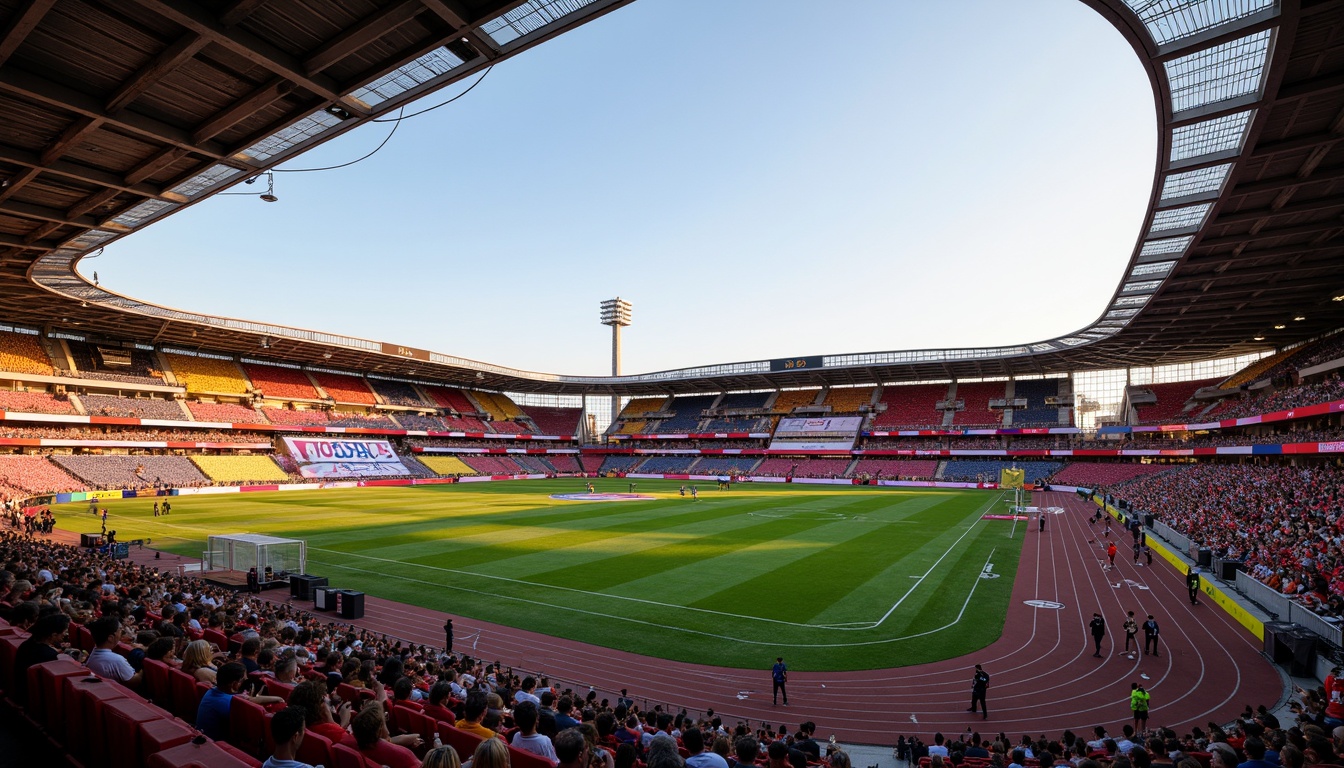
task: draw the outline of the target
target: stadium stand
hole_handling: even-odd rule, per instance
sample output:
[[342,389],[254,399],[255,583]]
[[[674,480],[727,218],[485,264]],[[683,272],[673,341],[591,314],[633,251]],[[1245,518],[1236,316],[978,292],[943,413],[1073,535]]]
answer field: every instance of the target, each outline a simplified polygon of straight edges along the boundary
[[525,472],[537,474],[554,472],[554,468],[542,458],[538,456],[522,455],[514,455],[509,457],[520,466]]
[[1115,487],[1112,492],[1138,510],[1155,514],[1161,521],[1213,551],[1215,556],[1244,560],[1249,574],[1285,595],[1294,595],[1314,612],[1336,616],[1344,614],[1344,599],[1339,592],[1335,558],[1323,553],[1322,537],[1333,537],[1333,527],[1325,525],[1322,518],[1338,507],[1336,500],[1344,497],[1344,470],[1326,465],[1297,467],[1282,465],[1187,464],[1174,467],[1171,471],[1139,478]]
[[311,374],[321,388],[336,402],[372,405],[376,403],[373,392],[362,377],[351,375],[312,371]]
[[437,474],[445,476],[457,476],[478,474],[474,468],[466,464],[456,456],[429,454],[418,454],[417,458],[425,466]]
[[1062,461],[1029,461],[957,459],[946,461],[942,470],[942,480],[957,482],[999,482],[1001,470],[1017,468],[1025,471],[1025,481],[1030,484],[1046,480],[1061,469]]
[[75,410],[72,404],[66,399],[56,397],[48,393],[32,391],[22,392],[0,390],[0,411],[8,411],[26,413],[61,414],[74,414]]
[[879,402],[887,406],[886,411],[879,414],[873,423],[873,427],[878,429],[939,427],[943,424],[944,412],[936,408],[937,403],[947,399],[949,386],[945,384],[885,386]]
[[194,456],[190,459],[199,470],[217,483],[274,482],[287,482],[292,478],[271,457],[263,455],[237,456]]
[[82,482],[42,456],[22,455],[0,455],[0,494],[6,494],[5,487],[9,488],[11,498],[29,494],[35,495],[44,493],[87,490]]
[[1237,418],[1303,407],[1308,405],[1344,399],[1344,382],[1336,372],[1326,378],[1279,390],[1244,400],[1235,401],[1218,409],[1220,418]]
[[1106,487],[1140,477],[1172,469],[1171,465],[1090,462],[1074,462],[1068,464],[1050,479],[1051,483],[1091,488]]
[[701,424],[701,429],[706,432],[751,432],[762,433],[771,431],[774,422],[768,417],[747,417],[720,417],[711,419]]
[[392,416],[402,428],[409,430],[440,431],[447,431],[448,429],[442,419],[436,416],[431,416],[406,412],[398,412]]
[[366,382],[387,404],[412,407],[428,406],[433,405],[420,396],[413,385],[403,382],[371,378],[367,378]]
[[1183,421],[1183,413],[1187,402],[1195,392],[1201,388],[1218,384],[1219,379],[1206,379],[1202,380],[1143,385],[1134,388],[1150,390],[1156,397],[1157,403],[1135,406],[1139,424],[1159,424]]
[[463,461],[481,474],[498,475],[516,474],[521,471],[519,465],[508,456],[492,456],[476,454],[467,454],[462,456]]
[[280,367],[244,363],[243,368],[255,388],[262,392],[265,397],[277,399],[296,399],[315,400],[320,398],[319,394],[312,384],[306,373],[300,370]]
[[628,401],[618,417],[622,419],[664,411],[669,398],[664,397],[656,398],[638,398]]
[[542,434],[551,435],[578,435],[579,424],[583,409],[577,408],[545,407],[541,406],[523,406],[523,410],[532,420]]
[[760,457],[746,456],[732,456],[728,457],[702,457],[699,462],[695,464],[692,470],[695,474],[736,475],[750,473],[754,466],[760,461]]
[[676,396],[666,408],[675,414],[661,423],[658,428],[660,432],[669,433],[675,433],[694,432],[704,418],[702,412],[712,406],[718,396],[713,395]]
[[278,425],[299,426],[325,426],[329,424],[329,420],[325,411],[317,410],[295,410],[275,408],[262,408],[261,411],[270,423]]
[[771,457],[766,459],[753,470],[754,474],[764,476],[790,476],[804,478],[835,478],[842,477],[850,461],[846,458]]
[[405,454],[400,454],[399,457],[402,464],[412,477],[423,478],[434,477],[436,473],[420,462],[416,456]]
[[246,394],[249,390],[249,386],[241,371],[232,360],[225,360],[206,357],[198,357],[164,353],[165,358],[179,384],[185,387],[191,393],[199,392],[233,394]]
[[653,422],[649,422],[642,420],[630,420],[617,422],[621,426],[612,434],[642,434],[647,427]]
[[90,487],[112,489],[153,487],[157,486],[184,487],[207,485],[207,478],[198,471],[189,458],[183,456],[121,455],[53,455],[51,460]]
[[647,458],[638,470],[643,473],[686,473],[691,471],[691,466],[699,457],[695,455],[679,455],[675,456],[658,456]]
[[964,403],[964,408],[956,412],[953,419],[953,425],[980,426],[999,426],[1002,420],[1002,410],[989,408],[989,401],[993,399],[1004,399],[1007,385],[1003,382],[981,382],[977,383],[957,383],[956,399]]
[[555,471],[565,473],[577,473],[583,471],[579,464],[578,457],[572,454],[548,454],[546,457],[549,463],[554,467]]
[[87,414],[93,416],[107,416],[133,418],[145,418],[186,421],[186,415],[176,401],[153,398],[135,398],[87,394],[80,397]]
[[832,413],[838,414],[859,412],[860,408],[871,404],[874,387],[830,387],[822,404],[832,407]]
[[588,473],[594,473],[600,471],[605,462],[606,457],[595,455],[584,455],[579,457],[579,462],[581,466],[581,471]]
[[886,479],[932,479],[937,469],[938,460],[916,460],[875,457],[864,457],[859,459],[850,475],[854,477],[866,476]]
[[165,383],[161,373],[155,367],[152,353],[144,350],[115,347],[104,347],[77,341],[65,340],[79,376],[84,378],[132,383],[141,383],[161,386]]
[[480,406],[480,411],[487,413],[496,421],[509,421],[523,416],[523,412],[519,408],[512,400],[502,393],[494,393],[478,391],[471,391],[470,395]]
[[1015,409],[1012,416],[1012,426],[1059,426],[1059,406],[1046,404],[1045,398],[1059,396],[1059,379],[1044,379],[1042,380],[1019,380],[1014,382],[1014,398],[1022,398],[1027,400],[1027,408]]
[[1267,379],[1274,380],[1284,377],[1290,372],[1339,358],[1344,355],[1344,332],[1338,332],[1332,335],[1295,348],[1254,377],[1250,382]]
[[267,423],[265,416],[253,408],[239,404],[225,403],[211,403],[188,401],[186,404],[194,419],[199,421],[214,422],[243,423]]
[[519,422],[509,421],[496,421],[486,422],[490,431],[500,434],[525,434],[531,431],[525,425]]
[[484,423],[477,419],[472,417],[458,417],[445,416],[441,417],[445,427],[450,431],[458,431],[482,433],[489,431]]
[[807,390],[790,390],[780,391],[771,407],[773,412],[789,414],[794,408],[814,404],[819,393],[820,389],[809,389]]
[[0,371],[5,371],[22,374],[49,376],[54,375],[54,369],[47,354],[43,349],[40,339],[35,335],[7,332],[0,332]]
[[386,415],[381,413],[367,413],[351,411],[334,410],[328,413],[328,423],[332,426],[355,428],[384,429],[396,429],[397,425]]
[[747,392],[743,393],[729,393],[722,396],[716,408],[721,409],[764,409],[772,393],[768,392]]
[[1219,389],[1235,389],[1244,384],[1249,384],[1264,378],[1267,371],[1302,351],[1302,346],[1291,349],[1281,350],[1269,356],[1251,363],[1219,384]]
[[[632,471],[645,458],[642,456],[609,455],[602,461],[598,471],[604,474],[610,472],[627,472]],[[588,463],[588,459],[593,457],[585,457],[585,468]]]
[[461,390],[452,388],[425,386],[424,390],[438,406],[445,408],[460,414],[477,413],[478,409]]

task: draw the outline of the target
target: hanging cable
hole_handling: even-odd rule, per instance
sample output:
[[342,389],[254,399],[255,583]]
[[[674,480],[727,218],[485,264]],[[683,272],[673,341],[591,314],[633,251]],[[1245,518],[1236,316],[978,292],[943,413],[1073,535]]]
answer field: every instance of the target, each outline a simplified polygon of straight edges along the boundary
[[328,171],[348,167],[368,159],[385,147],[397,131],[402,121],[422,115],[452,103],[468,94],[481,83],[493,68],[493,64],[483,71],[476,81],[462,92],[436,105],[420,110],[409,115],[405,114],[405,106],[401,107],[397,118],[381,118],[368,121],[375,123],[392,123],[393,127],[379,145],[363,156],[345,163],[323,167],[295,169],[277,168],[271,170],[278,173],[294,173]]

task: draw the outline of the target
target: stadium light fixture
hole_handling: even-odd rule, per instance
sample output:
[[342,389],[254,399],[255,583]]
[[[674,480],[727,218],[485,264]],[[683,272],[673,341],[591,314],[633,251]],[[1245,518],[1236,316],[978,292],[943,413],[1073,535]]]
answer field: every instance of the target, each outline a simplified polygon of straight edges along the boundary
[[1257,335],[1253,337],[1253,340],[1258,341],[1262,341],[1266,338],[1262,335]]
[[1344,302],[1344,295],[1333,296],[1332,301],[1339,302]]
[[1280,330],[1285,329],[1287,325],[1283,324],[1276,324],[1273,329]]
[[[612,328],[612,376],[619,376],[621,372],[621,328],[630,326],[632,322],[632,313],[633,305],[628,301],[622,299],[618,297],[600,302],[600,323]],[[611,401],[611,418],[614,420],[620,409],[620,397],[612,394]]]
[[1300,316],[1296,316],[1292,319],[1295,321],[1303,321],[1307,318],[1304,316],[1298,315]]

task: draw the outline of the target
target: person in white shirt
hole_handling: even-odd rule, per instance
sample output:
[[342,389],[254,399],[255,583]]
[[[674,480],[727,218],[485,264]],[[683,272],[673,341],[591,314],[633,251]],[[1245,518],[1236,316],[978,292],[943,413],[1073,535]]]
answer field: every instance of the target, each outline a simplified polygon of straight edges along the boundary
[[539,714],[538,706],[530,701],[521,701],[514,707],[513,718],[518,730],[513,736],[511,745],[516,748],[539,756],[549,761],[552,766],[556,766],[559,762],[551,739],[544,735],[538,734],[536,730]]
[[525,702],[530,702],[540,707],[540,699],[533,693],[537,684],[535,679],[531,676],[526,676],[522,682],[521,687],[515,694],[513,698],[515,704]]
[[93,650],[85,664],[92,672],[100,677],[115,680],[136,689],[140,685],[141,673],[135,671],[128,661],[113,650],[122,639],[122,627],[118,619],[108,616],[90,623],[88,627],[97,647]]
[[950,752],[945,744],[945,738],[941,732],[935,733],[934,741],[935,743],[927,748],[929,756],[940,756],[946,758],[950,756]]

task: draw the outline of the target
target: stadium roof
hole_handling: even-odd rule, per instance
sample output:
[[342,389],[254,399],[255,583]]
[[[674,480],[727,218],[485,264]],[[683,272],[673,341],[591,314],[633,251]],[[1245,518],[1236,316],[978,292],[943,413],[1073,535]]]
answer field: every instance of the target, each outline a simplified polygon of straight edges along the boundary
[[510,391],[635,394],[1034,374],[1200,360],[1294,344],[1344,324],[1344,49],[1335,40],[1344,18],[1341,0],[1083,0],[1125,35],[1150,76],[1158,118],[1158,153],[1149,209],[1123,280],[1093,325],[1067,336],[1008,347],[855,353],[809,358],[804,366],[752,361],[617,377],[536,373],[370,340],[170,309],[92,286],[75,270],[80,257],[165,216],[251,178],[310,148],[633,0],[127,0],[113,5],[86,0],[0,0],[0,318],[33,327]]

